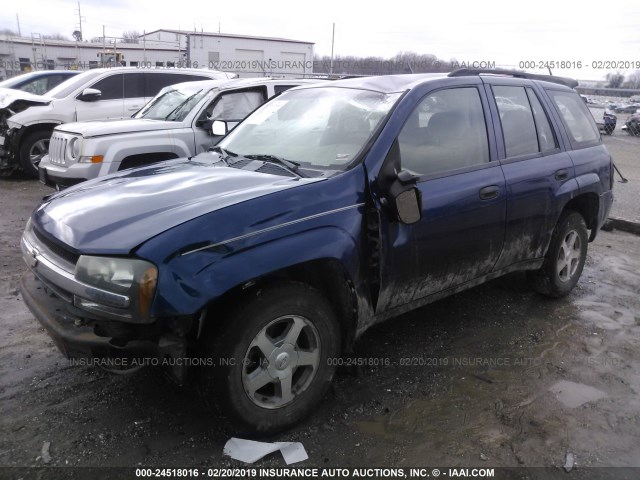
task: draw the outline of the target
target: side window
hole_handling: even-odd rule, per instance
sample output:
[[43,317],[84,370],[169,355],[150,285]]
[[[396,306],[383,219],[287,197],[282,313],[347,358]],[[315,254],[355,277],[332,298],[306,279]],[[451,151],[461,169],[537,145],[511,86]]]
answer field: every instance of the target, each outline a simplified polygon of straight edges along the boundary
[[144,97],[144,77],[142,73],[127,73],[124,77],[124,98],[140,98]]
[[123,85],[123,74],[118,74],[114,75],[111,75],[100,80],[91,86],[90,88],[96,89],[101,91],[101,95],[100,100],[105,100],[122,99],[124,94]]
[[210,119],[237,122],[243,119],[256,108],[264,103],[266,99],[264,91],[262,90],[248,90],[237,92],[224,93],[214,100],[210,106],[206,108],[206,114]]
[[527,93],[533,112],[540,149],[544,153],[558,149],[558,144],[552,129],[548,118],[537,96],[531,88],[527,88]]
[[437,91],[426,96],[411,114],[398,137],[402,168],[421,175],[430,175],[489,162],[489,153],[486,124],[480,95],[476,87],[464,87]]
[[600,141],[600,135],[594,120],[583,101],[580,98],[577,93],[552,90],[547,90],[548,93],[560,113],[571,139],[573,145],[578,147],[587,145]]
[[145,96],[150,98],[155,96],[164,87],[180,83],[191,81],[197,81],[208,80],[208,77],[201,77],[196,75],[178,74],[148,72],[144,74],[146,78]]
[[498,109],[502,128],[507,157],[511,157],[523,155],[535,154],[539,152],[538,138],[532,110],[524,87],[504,86],[493,86],[493,91]]
[[281,93],[285,91],[295,87],[297,85],[274,85],[274,92],[276,95]]

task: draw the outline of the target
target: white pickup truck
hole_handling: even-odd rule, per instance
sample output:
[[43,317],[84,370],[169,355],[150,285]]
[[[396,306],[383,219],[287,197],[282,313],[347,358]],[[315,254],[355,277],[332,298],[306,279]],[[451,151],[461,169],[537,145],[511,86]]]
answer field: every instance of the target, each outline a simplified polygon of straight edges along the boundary
[[43,158],[39,166],[40,181],[59,190],[83,181],[125,169],[169,159],[192,156],[207,150],[215,145],[222,137],[212,133],[211,127],[213,120],[222,120],[231,128],[268,99],[292,87],[319,81],[299,79],[276,80],[268,78],[253,79],[213,80],[177,84],[165,88],[130,119],[107,121],[92,121],[69,123],[56,127],[50,141],[49,154]]

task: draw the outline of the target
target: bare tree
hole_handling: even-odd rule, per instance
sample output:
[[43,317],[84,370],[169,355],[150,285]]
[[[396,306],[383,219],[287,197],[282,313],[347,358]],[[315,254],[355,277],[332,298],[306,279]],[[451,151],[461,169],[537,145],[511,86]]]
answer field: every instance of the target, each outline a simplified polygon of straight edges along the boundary
[[79,30],[75,30],[72,34],[73,38],[77,41],[82,41],[82,34]]
[[640,70],[636,70],[635,72],[628,74],[624,83],[623,82],[623,87],[625,88],[636,89],[640,89]]
[[129,31],[123,32],[122,36],[124,43],[134,44],[138,44],[139,42],[140,33],[138,31],[132,30],[133,31]]
[[606,74],[606,78],[605,76],[607,82],[606,87],[609,88],[620,88],[625,80],[624,75],[621,74],[616,72],[617,73],[610,73]]
[[8,28],[2,28],[4,29],[0,29],[0,35],[15,36],[17,36],[17,33],[14,31]]

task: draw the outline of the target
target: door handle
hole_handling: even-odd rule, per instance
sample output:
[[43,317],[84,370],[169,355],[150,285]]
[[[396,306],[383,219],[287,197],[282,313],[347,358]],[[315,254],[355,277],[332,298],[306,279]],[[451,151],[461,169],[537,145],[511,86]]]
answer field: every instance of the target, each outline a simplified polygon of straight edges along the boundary
[[134,106],[129,108],[128,107],[128,111],[136,111],[140,109],[142,107],[138,106]]
[[562,169],[555,172],[555,178],[557,181],[561,181],[565,180],[569,177],[569,173],[567,169]]
[[491,185],[480,189],[479,194],[481,200],[489,200],[497,198],[500,192],[500,190],[499,186],[495,185]]

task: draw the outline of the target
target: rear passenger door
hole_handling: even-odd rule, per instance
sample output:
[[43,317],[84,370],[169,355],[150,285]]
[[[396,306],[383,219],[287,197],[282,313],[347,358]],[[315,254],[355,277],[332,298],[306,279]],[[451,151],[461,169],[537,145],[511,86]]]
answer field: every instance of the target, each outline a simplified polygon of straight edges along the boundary
[[500,160],[508,188],[507,199],[506,231],[504,247],[495,269],[501,269],[517,263],[543,257],[550,240],[552,232],[561,209],[575,189],[574,168],[570,157],[561,147],[558,133],[554,127],[545,102],[528,80],[506,84],[498,78],[486,78],[485,82],[488,95],[498,100],[492,104]]
[[506,201],[505,181],[499,163],[493,160],[490,150],[490,133],[487,128],[488,105],[481,86],[465,86],[438,90],[425,96],[407,119],[397,139],[401,168],[418,176],[417,186],[422,195],[422,219],[414,225],[390,224],[385,243],[386,250],[381,279],[382,293],[379,300],[378,311],[389,310],[465,283],[491,271],[500,253],[503,244]]

